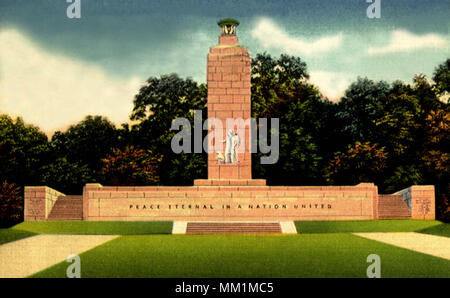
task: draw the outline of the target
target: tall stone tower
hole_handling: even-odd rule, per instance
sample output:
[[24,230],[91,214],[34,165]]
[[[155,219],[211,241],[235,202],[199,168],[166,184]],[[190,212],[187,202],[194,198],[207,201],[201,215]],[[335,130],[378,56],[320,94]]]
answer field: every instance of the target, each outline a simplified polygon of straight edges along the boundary
[[[251,127],[250,123],[251,111],[251,58],[246,48],[239,45],[235,30],[240,23],[233,19],[225,19],[218,22],[222,32],[219,38],[219,44],[210,48],[207,64],[207,79],[208,95],[207,106],[209,123],[213,119],[222,123],[222,136],[216,134],[211,138],[211,132],[218,127],[211,122],[209,134],[209,144],[215,146],[215,151],[208,154],[208,181],[196,181],[196,185],[261,185],[262,181],[252,181],[251,164]],[[230,163],[229,142],[229,135],[231,131],[238,136],[239,144],[238,152]],[[246,124],[243,126],[227,127],[227,121],[231,121],[237,124]]]

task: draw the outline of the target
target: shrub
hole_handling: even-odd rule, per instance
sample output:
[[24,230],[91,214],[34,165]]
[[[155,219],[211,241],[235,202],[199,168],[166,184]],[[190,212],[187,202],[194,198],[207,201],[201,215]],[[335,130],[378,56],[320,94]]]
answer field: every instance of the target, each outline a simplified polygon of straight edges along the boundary
[[20,192],[20,188],[14,184],[10,184],[5,181],[0,184],[0,227],[7,227],[11,226],[20,222],[22,218],[23,202],[23,198]]

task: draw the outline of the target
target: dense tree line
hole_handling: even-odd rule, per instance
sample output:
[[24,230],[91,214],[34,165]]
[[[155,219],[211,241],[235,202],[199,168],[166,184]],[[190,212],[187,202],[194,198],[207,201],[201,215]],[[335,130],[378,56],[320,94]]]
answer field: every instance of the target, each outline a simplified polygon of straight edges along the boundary
[[[420,74],[415,76],[412,84],[397,81],[391,84],[360,77],[350,85],[338,103],[331,102],[310,82],[306,64],[300,58],[284,55],[273,57],[267,54],[258,54],[252,61],[252,116],[256,118],[280,118],[280,127],[277,133],[280,141],[280,157],[275,165],[260,165],[260,153],[254,154],[253,178],[264,178],[272,185],[299,185],[356,184],[362,182],[374,182],[379,188],[379,193],[391,193],[414,184],[436,185],[438,218],[449,221],[450,141],[450,107],[448,98],[450,75],[450,58],[437,67],[431,80]],[[6,115],[0,115],[0,190],[2,226],[19,221],[18,213],[10,210],[19,208],[24,185],[47,185],[65,193],[80,194],[85,183],[96,182],[108,185],[192,185],[194,179],[207,177],[207,154],[174,154],[169,144],[176,131],[170,130],[172,119],[179,117],[188,118],[193,124],[194,110],[201,110],[206,120],[207,86],[173,74],[149,78],[134,98],[134,108],[131,115],[132,125],[124,124],[118,128],[106,118],[99,116],[89,116],[65,131],[57,131],[50,140],[38,127],[26,124],[20,118],[14,119]]]

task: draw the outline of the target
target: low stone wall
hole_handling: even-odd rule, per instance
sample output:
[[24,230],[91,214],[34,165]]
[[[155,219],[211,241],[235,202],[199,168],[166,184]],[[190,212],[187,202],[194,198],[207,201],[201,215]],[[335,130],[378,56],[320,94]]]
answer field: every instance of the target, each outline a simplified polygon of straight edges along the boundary
[[433,185],[415,185],[408,188],[402,190],[395,193],[396,195],[400,195],[411,210],[411,219],[418,219],[435,220],[435,190]]
[[24,221],[40,221],[47,220],[50,212],[57,199],[61,196],[66,196],[64,194],[46,186],[27,186],[24,190]]
[[355,186],[282,187],[278,186],[204,186],[182,187],[104,187],[98,184],[89,184],[85,186],[83,196],[84,219],[97,221],[136,220],[166,220],[189,221],[239,221],[328,220],[354,220],[375,219],[377,215],[377,187],[369,182]]

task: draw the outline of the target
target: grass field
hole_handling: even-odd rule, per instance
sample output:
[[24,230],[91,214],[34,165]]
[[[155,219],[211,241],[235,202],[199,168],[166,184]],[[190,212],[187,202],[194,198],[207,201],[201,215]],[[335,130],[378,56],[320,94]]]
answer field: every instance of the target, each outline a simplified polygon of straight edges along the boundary
[[[440,221],[420,220],[368,220],[366,221],[299,221],[295,222],[298,233],[346,233],[369,232],[419,232],[423,230],[429,230],[430,234],[433,232],[438,233],[440,232],[445,234],[450,232],[450,224],[444,224]],[[441,226],[441,229],[436,227]]]
[[[450,277],[450,261],[400,248],[348,234],[334,234],[311,234],[280,236],[221,235],[193,236],[157,235],[123,236],[80,255],[82,262],[82,277],[191,277],[308,277],[366,277],[367,255],[378,254],[381,259],[381,277]],[[63,262],[31,276],[34,277],[64,277],[68,264]]]
[[450,223],[442,223],[431,227],[420,230],[418,232],[426,234],[428,234],[440,236],[450,237]]
[[[435,221],[401,220],[379,220],[377,221],[295,222],[299,235],[293,235],[169,235],[172,226],[172,222],[28,222],[17,225],[9,229],[0,229],[0,244],[37,234],[109,234],[122,236],[86,252],[80,255],[82,262],[82,277],[366,277],[367,255],[378,254],[381,258],[382,277],[450,277],[450,261],[349,234],[355,232],[417,232],[450,237],[450,225]],[[65,277],[68,263],[62,262],[54,266],[37,273],[32,277]]]
[[172,222],[164,221],[142,222],[94,222],[72,221],[48,221],[46,222],[23,222],[8,229],[0,229],[0,245],[12,241],[21,239],[38,234],[56,234],[79,235],[128,235],[171,234]]
[[0,245],[9,242],[22,239],[31,236],[35,235],[35,233],[28,231],[19,230],[11,229],[0,229]]
[[84,234],[97,235],[131,235],[154,234],[171,234],[172,222],[164,221],[116,222],[109,222],[69,221],[51,221],[49,222],[23,222],[11,228],[14,230],[21,230],[31,232],[37,234],[67,234],[80,235]]
[[[164,221],[140,222],[95,222],[73,221],[49,221],[47,222],[24,222],[8,229],[0,229],[0,244],[38,234],[105,235],[137,235],[160,234],[171,234],[172,222]],[[295,223],[298,233],[304,234],[319,233],[346,233],[369,232],[417,232],[442,236],[450,237],[450,224],[445,224],[439,221],[403,220],[374,220],[372,221],[299,221]]]

